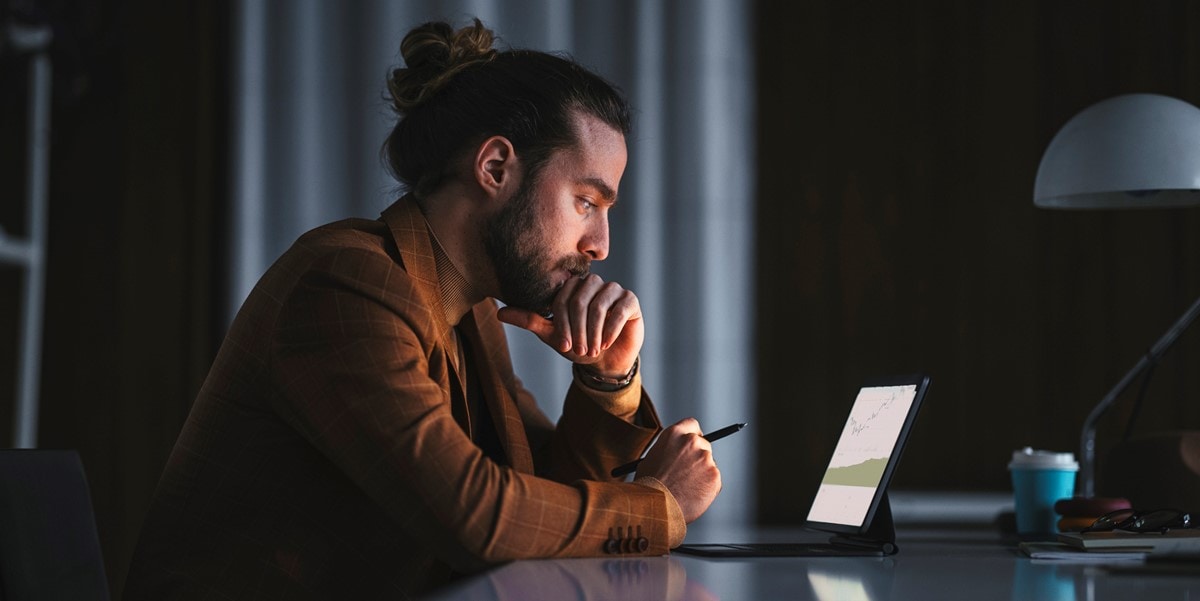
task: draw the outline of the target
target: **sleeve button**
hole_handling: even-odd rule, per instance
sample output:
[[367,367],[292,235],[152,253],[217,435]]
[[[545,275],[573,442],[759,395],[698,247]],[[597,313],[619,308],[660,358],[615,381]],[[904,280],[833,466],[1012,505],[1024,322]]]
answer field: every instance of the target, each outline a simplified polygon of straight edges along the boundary
[[616,554],[620,552],[620,541],[614,537],[614,533],[612,528],[609,528],[609,538],[605,542],[603,548],[606,553],[611,554]]

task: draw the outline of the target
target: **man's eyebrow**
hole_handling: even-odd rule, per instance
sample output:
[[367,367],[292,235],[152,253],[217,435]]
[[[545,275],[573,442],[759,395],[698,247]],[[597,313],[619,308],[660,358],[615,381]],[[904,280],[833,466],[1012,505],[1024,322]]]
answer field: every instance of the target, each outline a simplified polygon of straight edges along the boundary
[[602,199],[611,204],[616,202],[616,193],[603,179],[596,177],[586,177],[579,180],[579,183],[595,188],[600,195]]

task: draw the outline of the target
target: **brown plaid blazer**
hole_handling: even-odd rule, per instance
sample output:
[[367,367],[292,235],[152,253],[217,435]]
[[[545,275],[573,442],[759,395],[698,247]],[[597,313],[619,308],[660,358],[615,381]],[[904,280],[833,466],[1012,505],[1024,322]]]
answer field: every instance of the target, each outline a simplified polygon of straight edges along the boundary
[[585,388],[572,384],[557,428],[541,411],[513,373],[505,336],[492,300],[477,304],[458,327],[472,351],[472,364],[507,460],[506,466],[488,459],[470,438],[472,424],[458,375],[456,343],[441,308],[434,257],[426,222],[413,202],[403,198],[385,211],[380,221],[346,220],[305,233],[263,276],[236,317],[175,446],[146,517],[125,588],[125,599],[348,599],[409,599],[467,572],[512,559],[603,555],[607,553],[662,554],[668,551],[667,495],[657,489],[610,479],[609,470],[638,456],[661,426],[649,400],[643,392],[636,426],[605,412]]

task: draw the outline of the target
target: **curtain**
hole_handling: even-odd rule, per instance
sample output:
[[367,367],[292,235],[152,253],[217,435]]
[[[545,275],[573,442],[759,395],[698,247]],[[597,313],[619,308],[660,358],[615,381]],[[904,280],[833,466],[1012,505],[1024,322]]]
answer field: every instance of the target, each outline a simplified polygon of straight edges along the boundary
[[[594,271],[637,292],[645,315],[647,334],[642,357],[643,380],[666,424],[694,415],[706,431],[754,418],[752,222],[753,218],[754,88],[749,4],[732,0],[677,1],[533,0],[508,1],[244,0],[235,7],[231,233],[229,319],[268,266],[299,234],[321,224],[351,216],[374,218],[397,197],[397,185],[386,172],[378,152],[395,119],[384,100],[386,75],[399,61],[399,42],[409,29],[429,20],[445,20],[458,27],[477,17],[500,36],[502,45],[567,53],[624,89],[635,109],[634,129],[628,140],[630,159],[621,187],[621,201],[611,216],[611,253]],[[754,423],[742,433],[714,445],[725,488],[705,518],[706,524],[749,521],[754,503]],[[561,399],[571,377],[569,365],[527,332],[508,329],[516,371],[552,419],[561,414]]]

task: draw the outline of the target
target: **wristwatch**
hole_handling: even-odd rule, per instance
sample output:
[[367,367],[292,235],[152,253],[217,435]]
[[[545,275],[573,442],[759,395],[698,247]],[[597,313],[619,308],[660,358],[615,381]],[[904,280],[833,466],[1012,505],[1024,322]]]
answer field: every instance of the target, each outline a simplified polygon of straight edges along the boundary
[[581,364],[577,363],[573,364],[573,370],[575,377],[590,388],[605,392],[611,392],[619,390],[626,387],[631,384],[638,370],[640,362],[640,356],[635,361],[629,372],[624,376],[620,378],[615,378],[603,376],[596,374]]

